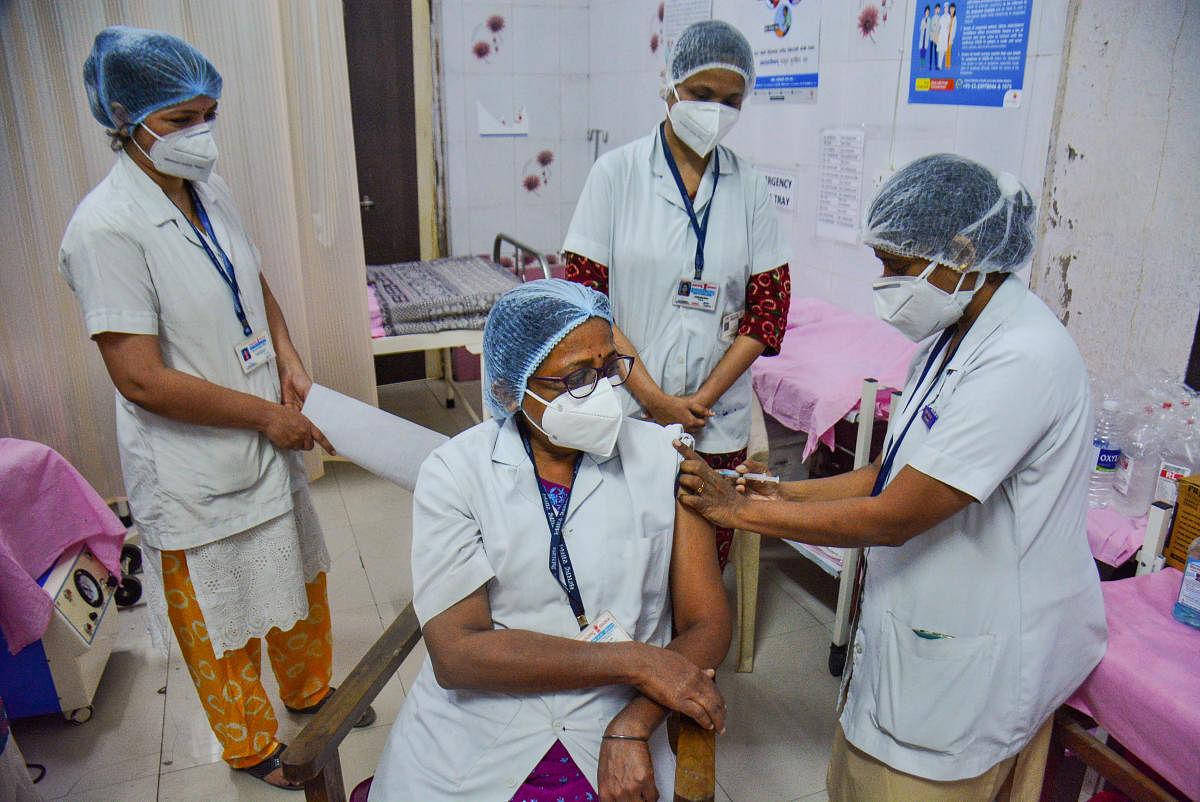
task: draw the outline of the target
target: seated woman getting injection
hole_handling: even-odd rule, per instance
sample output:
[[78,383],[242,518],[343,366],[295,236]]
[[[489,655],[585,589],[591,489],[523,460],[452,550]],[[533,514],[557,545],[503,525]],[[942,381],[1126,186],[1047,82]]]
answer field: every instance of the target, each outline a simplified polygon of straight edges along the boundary
[[553,279],[528,282],[499,298],[484,329],[485,398],[493,416],[437,449],[423,465],[414,494],[413,547],[414,603],[430,653],[393,727],[371,789],[371,800],[569,800],[673,798],[674,762],[662,723],[672,709],[711,729],[723,730],[725,706],[712,678],[730,643],[731,615],[724,599],[711,526],[674,500],[678,457],[671,444],[681,429],[625,418],[612,388],[628,377],[632,359],[616,351],[607,297],[579,284]]

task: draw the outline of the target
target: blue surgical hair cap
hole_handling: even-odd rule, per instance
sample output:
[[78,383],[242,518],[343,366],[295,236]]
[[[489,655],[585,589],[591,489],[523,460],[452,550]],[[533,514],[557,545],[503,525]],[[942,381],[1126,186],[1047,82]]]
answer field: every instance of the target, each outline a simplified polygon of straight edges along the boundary
[[523,284],[507,292],[496,301],[487,317],[483,339],[484,367],[484,398],[492,415],[500,421],[513,415],[525,393],[528,379],[554,348],[568,333],[589,319],[599,317],[612,324],[613,320],[608,298],[604,294],[577,283],[560,279],[538,279]]
[[755,72],[753,51],[746,37],[735,26],[720,20],[702,20],[689,25],[680,35],[670,53],[666,73],[671,86],[676,85],[693,75],[704,70],[718,68],[730,70],[742,76],[745,81],[745,90],[748,94],[753,89]]
[[126,133],[154,111],[204,95],[217,99],[221,95],[222,77],[205,56],[184,40],[165,32],[119,25],[105,28],[96,36],[92,50],[85,63],[83,75],[92,114],[107,130]]
[[1035,239],[1036,208],[1030,194],[1016,177],[954,154],[936,154],[919,158],[902,168],[882,185],[868,207],[863,234],[863,243],[895,255],[938,262],[954,269],[987,272],[1014,272],[1030,257]]

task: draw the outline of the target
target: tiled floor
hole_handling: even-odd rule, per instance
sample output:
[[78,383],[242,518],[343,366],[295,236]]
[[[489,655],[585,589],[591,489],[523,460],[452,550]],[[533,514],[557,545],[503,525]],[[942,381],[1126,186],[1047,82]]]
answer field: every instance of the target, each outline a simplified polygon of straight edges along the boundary
[[[46,778],[36,787],[49,799],[88,800],[299,800],[302,795],[275,790],[224,765],[177,648],[165,659],[154,651],[145,630],[145,606],[121,610],[122,632],[94,698],[95,715],[84,725],[72,725],[53,715],[13,722],[14,735],[29,762],[46,765]],[[826,669],[835,584],[785,545],[763,544],[755,671],[737,675],[730,657],[718,679],[730,709],[726,734],[717,741],[717,799],[735,802],[784,802],[825,799],[824,774],[832,737],[837,682]],[[333,562],[329,585],[335,640],[334,681],[343,676],[412,596],[408,559],[411,534],[411,503],[407,493],[347,463],[330,463],[328,473],[312,485]],[[350,785],[372,773],[392,722],[426,652],[420,646],[376,700],[377,724],[351,734],[340,751],[344,776]],[[452,435],[471,423],[462,409],[445,410],[428,386],[413,384],[381,388],[382,407]],[[284,741],[304,724],[276,704]],[[733,599],[733,569],[726,571],[727,589]],[[264,684],[275,693],[269,670]]]

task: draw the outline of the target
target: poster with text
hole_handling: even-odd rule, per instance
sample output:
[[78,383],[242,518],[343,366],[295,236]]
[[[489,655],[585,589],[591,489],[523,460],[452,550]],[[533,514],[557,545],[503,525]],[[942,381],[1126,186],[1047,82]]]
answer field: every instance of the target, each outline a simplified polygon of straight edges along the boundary
[[661,6],[663,17],[662,44],[664,57],[669,60],[669,55],[677,40],[680,33],[688,26],[695,22],[712,18],[712,0],[665,0]]
[[912,103],[1004,107],[1019,107],[1021,102],[1033,0],[957,0],[947,3],[918,0],[915,7],[908,102]]
[[756,77],[752,100],[771,102],[815,102],[817,97],[821,8],[821,0],[713,0],[713,17],[730,22],[745,34],[754,52]]

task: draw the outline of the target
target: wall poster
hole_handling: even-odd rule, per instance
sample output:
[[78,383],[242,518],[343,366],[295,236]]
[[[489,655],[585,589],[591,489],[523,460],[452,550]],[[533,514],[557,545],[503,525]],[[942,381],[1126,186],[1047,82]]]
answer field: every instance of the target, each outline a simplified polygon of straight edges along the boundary
[[713,17],[724,20],[738,27],[747,37],[755,54],[756,79],[751,101],[815,103],[817,97],[821,8],[821,0],[713,0]]
[[917,0],[912,34],[908,103],[1005,107],[1020,107],[1033,0],[956,0],[949,2]]

